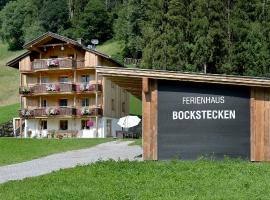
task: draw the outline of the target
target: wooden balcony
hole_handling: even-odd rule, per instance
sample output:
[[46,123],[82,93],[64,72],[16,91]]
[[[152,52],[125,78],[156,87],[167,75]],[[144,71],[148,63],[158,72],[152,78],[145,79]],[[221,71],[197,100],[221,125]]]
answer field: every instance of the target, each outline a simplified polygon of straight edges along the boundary
[[83,117],[84,116],[101,116],[103,115],[103,111],[102,108],[96,108],[80,107],[82,108],[78,108],[77,111],[77,116]]
[[77,83],[76,88],[77,93],[85,93],[98,92],[102,92],[102,85],[100,84],[78,84]]
[[45,117],[49,117],[64,116],[75,116],[76,114],[76,109],[72,107],[50,107],[46,108],[39,108],[28,110],[21,110],[19,111],[20,117],[25,118]]
[[100,108],[77,108],[77,109],[73,107],[46,107],[48,108],[43,108],[27,109],[19,110],[19,114],[21,118],[27,118],[46,117],[58,117],[56,116],[63,117],[72,117],[76,116],[80,117],[87,116],[87,117],[92,116],[102,116],[102,109]]
[[50,83],[46,84],[38,84],[30,86],[23,86],[19,88],[19,92],[21,95],[28,96],[42,94],[52,94],[71,93],[76,93],[74,92],[81,93],[87,93],[98,92],[102,92],[102,85],[100,84],[85,85],[81,84],[63,83]]
[[34,70],[38,70],[55,69],[71,69],[82,68],[84,65],[84,61],[78,61],[68,58],[57,58],[55,59],[35,59],[31,64],[31,69]]

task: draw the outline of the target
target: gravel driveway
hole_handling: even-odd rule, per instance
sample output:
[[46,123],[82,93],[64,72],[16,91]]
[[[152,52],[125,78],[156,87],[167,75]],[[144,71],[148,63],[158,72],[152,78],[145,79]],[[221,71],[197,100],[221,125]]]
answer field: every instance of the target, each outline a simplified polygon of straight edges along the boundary
[[100,160],[106,160],[110,159],[117,160],[126,160],[124,159],[133,160],[141,160],[142,148],[139,146],[129,146],[129,144],[133,142],[127,141],[115,141],[111,142],[105,143],[86,149],[70,151],[62,153],[55,154],[41,158],[21,163],[4,166],[0,167],[0,184],[12,180],[19,180],[23,179],[27,177],[31,177],[43,175],[61,169],[74,167],[78,165],[84,165],[88,164],[93,163]]

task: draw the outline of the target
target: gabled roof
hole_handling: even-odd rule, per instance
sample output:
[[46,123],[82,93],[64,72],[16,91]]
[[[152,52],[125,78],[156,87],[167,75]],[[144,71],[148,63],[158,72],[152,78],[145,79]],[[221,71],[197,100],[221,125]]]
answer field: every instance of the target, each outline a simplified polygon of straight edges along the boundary
[[[61,35],[55,33],[49,32],[43,34],[29,42],[25,44],[24,44],[23,48],[26,49],[30,50],[31,47],[49,38],[54,38],[75,46],[81,48],[86,51],[102,57],[120,66],[124,66],[122,64],[117,61],[113,59],[109,56],[98,51],[88,48],[82,44],[81,44],[77,41]],[[32,52],[30,51],[29,51],[25,53],[8,62],[6,65],[12,67],[16,65],[15,63],[19,61],[21,59],[27,56]]]
[[24,58],[28,56],[28,54],[29,56],[31,52],[29,51],[26,52],[11,60],[7,63],[6,62],[6,66],[12,67],[15,68],[17,68],[18,70],[19,66],[19,61]]

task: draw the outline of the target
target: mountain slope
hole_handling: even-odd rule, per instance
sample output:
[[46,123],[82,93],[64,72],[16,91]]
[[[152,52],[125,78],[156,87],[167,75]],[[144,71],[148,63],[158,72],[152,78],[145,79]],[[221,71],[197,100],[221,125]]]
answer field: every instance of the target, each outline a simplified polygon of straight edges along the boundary
[[11,52],[13,51],[8,51],[8,45],[0,42],[0,106],[2,106],[19,103],[19,95],[18,91],[19,79],[19,71],[16,69],[11,68],[4,65],[7,64],[5,63],[24,52],[22,51],[17,51]]

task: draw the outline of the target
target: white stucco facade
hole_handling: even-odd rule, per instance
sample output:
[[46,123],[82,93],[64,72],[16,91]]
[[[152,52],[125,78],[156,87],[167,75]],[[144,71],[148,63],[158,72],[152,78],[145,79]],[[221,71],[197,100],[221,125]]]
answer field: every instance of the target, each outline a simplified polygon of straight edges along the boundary
[[[118,120],[119,119],[109,118],[104,117],[98,119],[98,131],[96,131],[96,123],[95,118],[91,119],[93,122],[94,120],[94,125],[88,129],[82,129],[82,120],[88,120],[90,119],[67,119],[55,118],[41,119],[47,121],[47,129],[42,131],[40,123],[40,119],[26,119],[25,121],[24,136],[26,138],[30,136],[31,137],[46,138],[49,132],[52,131],[59,131],[60,129],[60,120],[67,120],[68,122],[68,127],[67,131],[76,131],[77,133],[77,137],[80,138],[97,138],[116,137],[116,131],[122,130],[122,128],[117,124]],[[111,129],[111,134],[108,134],[109,129]]]

